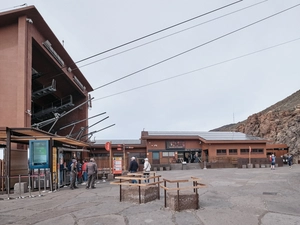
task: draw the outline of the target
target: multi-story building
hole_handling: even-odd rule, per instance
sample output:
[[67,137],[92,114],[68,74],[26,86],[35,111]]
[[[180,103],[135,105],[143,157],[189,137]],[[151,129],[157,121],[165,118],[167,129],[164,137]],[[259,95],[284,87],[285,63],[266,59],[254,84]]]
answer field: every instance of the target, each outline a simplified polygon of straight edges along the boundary
[[[38,11],[34,6],[26,7],[0,13],[0,78],[1,82],[0,95],[0,121],[1,133],[0,137],[1,145],[5,150],[5,157],[8,157],[7,166],[8,174],[22,174],[27,173],[28,156],[27,158],[28,141],[32,138],[44,138],[53,140],[52,147],[57,147],[65,145],[65,149],[71,146],[86,146],[82,142],[81,136],[87,134],[87,129],[80,129],[88,126],[87,120],[89,103],[90,99],[89,94],[93,89],[85,77],[77,67],[75,63],[45,21]],[[13,129],[8,132],[13,133],[12,136],[7,136],[7,128],[27,128],[27,132],[23,129]],[[13,143],[8,145],[7,139]],[[72,124],[73,122],[75,126],[66,126]],[[58,135],[63,138],[57,139]]]

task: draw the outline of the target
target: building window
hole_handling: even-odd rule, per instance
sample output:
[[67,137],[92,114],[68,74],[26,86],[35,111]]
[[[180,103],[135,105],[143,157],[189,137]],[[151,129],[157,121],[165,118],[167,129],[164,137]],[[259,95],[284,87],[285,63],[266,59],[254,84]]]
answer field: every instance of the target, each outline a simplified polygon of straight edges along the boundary
[[240,154],[249,154],[249,149],[240,149]]
[[229,149],[229,155],[237,155],[237,149]]
[[262,149],[252,149],[251,153],[254,154],[263,154],[264,152],[264,150]]
[[174,157],[175,156],[175,152],[162,152],[162,156],[165,157]]
[[226,149],[217,149],[217,155],[226,155],[227,153]]

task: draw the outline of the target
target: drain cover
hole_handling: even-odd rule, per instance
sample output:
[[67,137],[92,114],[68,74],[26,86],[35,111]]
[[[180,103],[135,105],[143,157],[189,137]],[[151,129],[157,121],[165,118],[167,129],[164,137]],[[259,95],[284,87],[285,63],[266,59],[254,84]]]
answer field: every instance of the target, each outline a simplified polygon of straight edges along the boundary
[[277,195],[277,192],[263,192],[263,195]]

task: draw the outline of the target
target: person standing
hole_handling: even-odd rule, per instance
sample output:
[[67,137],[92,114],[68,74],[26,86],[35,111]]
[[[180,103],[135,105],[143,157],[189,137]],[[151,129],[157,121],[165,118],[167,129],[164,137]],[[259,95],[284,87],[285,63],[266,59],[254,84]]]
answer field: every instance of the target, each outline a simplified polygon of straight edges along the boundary
[[291,169],[292,166],[292,156],[293,155],[289,154],[288,159],[288,164]]
[[[129,172],[132,173],[136,173],[138,170],[138,163],[136,161],[135,157],[132,157],[131,160],[129,168]],[[137,183],[137,182],[136,180],[132,180],[133,183]]]
[[82,173],[83,181],[82,185],[86,185],[87,179],[87,171],[86,173],[87,160],[83,160],[82,169]]
[[271,170],[275,170],[275,166],[276,158],[274,154],[272,154],[271,159]]
[[[151,164],[149,162],[148,158],[145,158],[144,161],[145,161],[144,164],[144,169],[143,167],[144,174],[143,172],[144,178],[149,178],[151,168]],[[149,183],[149,179],[147,180],[144,181]]]
[[91,187],[93,190],[95,187],[95,180],[97,172],[97,164],[95,162],[94,158],[91,158],[89,163],[87,163],[86,167],[86,171],[88,175],[88,183],[86,187],[86,189],[89,189]]
[[82,165],[80,161],[81,160],[77,161],[77,183],[80,184],[83,182],[82,179],[83,181],[82,176]]
[[73,189],[78,187],[75,185],[77,172],[77,163],[76,159],[73,159],[72,162],[70,172],[70,182],[71,180],[70,189],[74,190]]

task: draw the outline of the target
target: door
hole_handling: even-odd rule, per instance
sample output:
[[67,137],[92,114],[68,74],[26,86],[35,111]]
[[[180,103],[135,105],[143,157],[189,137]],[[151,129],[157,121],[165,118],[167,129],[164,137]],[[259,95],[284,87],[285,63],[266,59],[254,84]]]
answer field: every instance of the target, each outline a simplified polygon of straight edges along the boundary
[[152,164],[160,164],[160,155],[158,151],[156,152],[157,151],[153,152],[152,153]]

